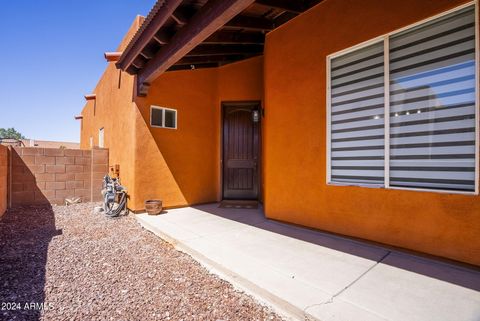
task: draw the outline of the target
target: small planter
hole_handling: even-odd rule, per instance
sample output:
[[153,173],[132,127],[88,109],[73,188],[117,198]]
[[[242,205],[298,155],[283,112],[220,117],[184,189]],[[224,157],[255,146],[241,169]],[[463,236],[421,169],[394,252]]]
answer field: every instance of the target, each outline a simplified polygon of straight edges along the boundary
[[157,215],[161,213],[163,209],[162,204],[162,200],[146,200],[145,203],[145,208],[148,215]]

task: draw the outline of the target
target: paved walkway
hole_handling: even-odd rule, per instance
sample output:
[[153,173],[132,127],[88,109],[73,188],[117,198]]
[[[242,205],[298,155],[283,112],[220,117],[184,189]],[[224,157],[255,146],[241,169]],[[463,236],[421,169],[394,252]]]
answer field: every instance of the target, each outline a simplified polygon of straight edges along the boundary
[[480,320],[480,272],[383,248],[265,219],[260,210],[222,209],[215,204],[170,210],[160,216],[137,215],[137,220],[145,227],[175,245],[178,249],[191,255],[211,270],[240,288],[273,306],[281,313],[293,319],[342,320],[397,320],[401,321],[450,320]]

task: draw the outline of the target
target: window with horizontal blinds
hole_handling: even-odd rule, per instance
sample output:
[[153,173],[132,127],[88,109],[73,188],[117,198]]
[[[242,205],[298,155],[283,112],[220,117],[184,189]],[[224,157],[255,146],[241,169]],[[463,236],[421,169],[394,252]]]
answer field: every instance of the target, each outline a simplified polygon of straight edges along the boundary
[[[366,184],[383,185],[387,187],[398,187],[443,190],[476,191],[477,152],[476,143],[477,128],[476,111],[475,6],[472,5],[401,32],[384,36],[379,42],[330,58],[329,99],[329,174],[330,182],[362,185]],[[385,153],[389,166],[385,170]],[[385,82],[389,95],[385,97]],[[386,71],[384,61],[389,61]],[[384,52],[384,47],[388,47],[388,52]],[[389,179],[385,179],[387,169]]]
[[473,191],[475,190],[475,69],[475,9],[470,7],[390,37],[389,49],[390,75],[390,186]]
[[331,181],[371,184],[383,184],[384,180],[384,60],[384,44],[380,42],[361,49],[346,55],[331,60],[331,111],[330,115],[331,133]]

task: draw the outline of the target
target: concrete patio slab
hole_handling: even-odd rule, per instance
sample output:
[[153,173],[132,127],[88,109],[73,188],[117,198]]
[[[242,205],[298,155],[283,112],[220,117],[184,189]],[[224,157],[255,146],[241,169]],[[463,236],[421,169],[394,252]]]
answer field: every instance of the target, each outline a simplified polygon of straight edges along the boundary
[[[392,253],[361,278],[354,285],[343,292],[339,297],[346,301],[385,316],[390,320],[406,320],[415,321],[432,320],[432,315],[434,320],[480,320],[480,292],[478,292],[479,274],[472,271],[457,269],[453,266],[438,262],[434,264],[429,260],[401,253]],[[468,288],[469,286],[477,288],[477,290]],[[462,285],[450,283],[455,282]]]
[[271,305],[290,319],[343,320],[480,320],[480,272],[462,267],[411,255],[353,240],[277,222],[266,219],[261,210],[218,208],[218,203],[171,210],[164,214],[155,217],[140,213],[136,217],[140,224],[176,246],[180,250],[189,254],[213,272],[264,302]]

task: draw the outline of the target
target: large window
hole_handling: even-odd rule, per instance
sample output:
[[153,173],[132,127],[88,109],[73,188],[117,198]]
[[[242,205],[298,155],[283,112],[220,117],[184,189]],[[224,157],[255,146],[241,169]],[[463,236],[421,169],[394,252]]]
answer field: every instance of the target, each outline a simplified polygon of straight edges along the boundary
[[476,63],[475,7],[471,5],[413,27],[381,37],[370,43],[329,57],[328,141],[329,155],[328,179],[329,183],[454,191],[478,192],[478,121]]

